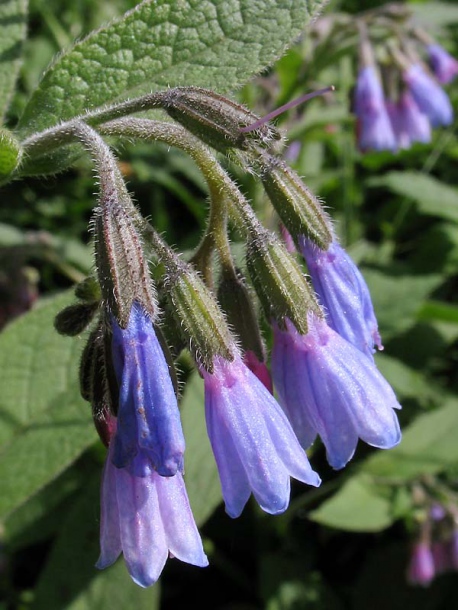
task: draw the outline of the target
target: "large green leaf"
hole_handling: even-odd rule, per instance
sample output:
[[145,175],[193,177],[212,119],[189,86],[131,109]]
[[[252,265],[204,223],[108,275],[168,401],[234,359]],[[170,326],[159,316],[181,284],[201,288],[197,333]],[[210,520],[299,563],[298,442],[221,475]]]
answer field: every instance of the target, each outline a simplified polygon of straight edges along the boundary
[[363,475],[358,475],[353,477],[331,498],[310,514],[311,519],[327,526],[351,531],[370,532],[381,531],[391,524],[393,519],[390,500],[381,495],[379,491],[370,478]]
[[373,186],[385,186],[397,194],[413,200],[417,203],[418,208],[422,213],[443,218],[454,221],[458,221],[458,190],[456,187],[448,186],[435,178],[420,172],[410,171],[405,171],[399,172],[393,171],[382,176],[370,179],[368,183]]
[[439,274],[415,275],[389,270],[381,270],[364,267],[363,272],[371,293],[383,340],[387,340],[392,336],[410,327],[416,320],[423,303],[431,292],[442,283],[443,279]]
[[326,3],[321,0],[146,0],[124,16],[94,32],[57,58],[48,70],[26,108],[20,122],[21,134],[25,136],[100,106],[162,88],[195,85],[211,88],[223,93],[234,89],[270,65],[303,30],[305,26]]
[[3,118],[13,92],[20,64],[22,49],[22,43],[26,34],[27,0],[2,0],[0,3],[0,120]]
[[386,478],[390,480],[410,480],[425,474],[434,474],[442,471],[449,467],[458,465],[458,444],[456,440],[456,432],[458,428],[458,400],[454,398],[449,398],[444,406],[432,412],[420,415],[403,433],[403,438],[399,446],[389,451],[379,452],[368,459],[363,467],[365,472],[382,479]]
[[4,517],[52,480],[79,456],[96,439],[88,406],[80,397],[77,379],[79,360],[84,341],[60,337],[53,329],[53,320],[56,313],[73,300],[71,294],[67,293],[46,301],[34,310],[9,325],[0,335],[0,386],[2,390],[0,401],[0,478],[2,482],[2,492],[0,496],[0,516]]

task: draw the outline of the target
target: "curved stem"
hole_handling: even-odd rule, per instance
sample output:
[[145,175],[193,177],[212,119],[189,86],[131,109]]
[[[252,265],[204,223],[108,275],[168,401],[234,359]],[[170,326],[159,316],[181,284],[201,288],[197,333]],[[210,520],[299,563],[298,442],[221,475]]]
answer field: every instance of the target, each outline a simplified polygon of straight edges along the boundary
[[[260,223],[248,202],[229,176],[218,162],[210,150],[184,128],[174,124],[146,119],[132,118],[123,118],[106,123],[97,127],[100,134],[111,136],[122,136],[141,139],[160,141],[184,151],[195,161],[204,176],[209,188],[212,204],[210,214],[209,231],[204,237],[194,258],[198,260],[208,256],[208,251],[212,245],[216,246],[223,261],[228,261],[230,251],[226,231],[227,211],[240,232],[245,235],[259,232]],[[225,203],[229,204],[227,210]]]

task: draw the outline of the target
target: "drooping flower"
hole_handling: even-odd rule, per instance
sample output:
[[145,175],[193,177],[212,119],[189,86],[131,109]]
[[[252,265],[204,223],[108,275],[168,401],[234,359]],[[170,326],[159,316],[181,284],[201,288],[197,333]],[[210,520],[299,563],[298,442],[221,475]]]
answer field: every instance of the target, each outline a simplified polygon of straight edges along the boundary
[[131,474],[143,475],[135,470],[139,463],[144,464],[144,460],[138,462],[133,459],[142,449],[149,459],[152,467],[162,476],[173,476],[178,471],[183,471],[183,456],[185,445],[176,396],[165,356],[156,334],[151,320],[140,304],[134,302],[131,311],[128,326],[124,329],[120,327],[113,316],[112,323],[112,351],[113,363],[119,386],[119,402],[117,431],[112,459],[115,466],[122,468],[131,464]]
[[374,447],[389,449],[399,443],[401,436],[399,425],[394,409],[400,408],[392,388],[374,365],[373,361],[334,331],[324,321],[313,314],[308,314],[309,330],[302,336],[288,320],[286,332],[274,325],[274,341],[272,355],[272,369],[274,384],[279,396],[280,402],[291,423],[302,446],[309,447],[318,433],[325,446],[329,463],[336,469],[343,468],[354,454],[359,438]]
[[358,133],[359,146],[362,151],[371,150],[396,150],[396,141],[386,107],[382,85],[373,64],[360,69],[357,80],[354,98],[354,105],[355,113],[358,119]]
[[413,546],[407,573],[407,579],[409,583],[415,585],[428,586],[434,578],[435,574],[434,560],[429,543],[428,542],[420,541]]
[[413,98],[421,111],[427,116],[430,122],[433,127],[442,126],[446,126],[452,123],[453,119],[453,109],[448,96],[434,79],[418,64],[413,64],[404,72],[403,77]]
[[314,486],[320,485],[320,479],[312,469],[305,453],[300,446],[291,426],[277,402],[261,382],[243,363],[237,354],[232,362],[217,355],[214,359],[213,373],[202,370],[205,387],[205,410],[208,433],[218,468],[227,513],[234,518],[239,516],[252,493],[263,510],[271,514],[284,512],[289,504],[290,488],[290,477]]
[[256,354],[251,350],[247,350],[243,356],[243,362],[250,370],[263,384],[272,395],[273,393],[273,388],[271,375],[269,370],[265,362],[260,361]]
[[458,61],[451,55],[439,44],[434,43],[427,46],[427,50],[431,67],[439,83],[443,84],[447,84],[454,80],[454,79],[458,74]]
[[336,240],[332,241],[327,250],[323,250],[302,235],[299,239],[299,246],[307,265],[314,289],[325,312],[326,319],[330,327],[372,359],[375,345],[382,350],[382,345],[377,323],[368,287],[361,273],[351,258]]
[[431,126],[427,116],[421,111],[412,96],[408,91],[405,91],[400,98],[398,104],[400,111],[400,116],[403,128],[410,142],[416,142],[427,143],[431,141]]
[[134,470],[143,472],[144,476],[134,476],[128,468],[118,468],[113,464],[114,442],[109,447],[103,473],[101,493],[101,525],[100,529],[101,551],[96,567],[103,569],[113,564],[122,552],[129,572],[134,582],[143,587],[148,587],[157,581],[169,556],[200,567],[206,567],[208,563],[189,503],[182,474],[178,472],[172,477],[161,477],[151,466],[151,462],[145,451],[140,450],[132,460],[136,462]]

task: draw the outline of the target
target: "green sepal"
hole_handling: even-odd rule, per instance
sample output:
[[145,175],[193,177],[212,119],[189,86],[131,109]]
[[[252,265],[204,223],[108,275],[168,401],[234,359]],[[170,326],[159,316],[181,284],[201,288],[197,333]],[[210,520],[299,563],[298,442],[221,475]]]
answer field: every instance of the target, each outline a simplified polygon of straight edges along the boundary
[[250,239],[247,246],[247,268],[254,287],[262,305],[268,322],[275,321],[281,328],[285,329],[285,318],[289,319],[301,334],[306,334],[308,329],[307,318],[308,311],[312,311],[317,315],[322,316],[322,313],[314,295],[313,291],[296,260],[290,255],[283,244],[272,234],[266,231],[262,234]]
[[253,351],[261,362],[265,361],[265,350],[252,297],[244,278],[239,270],[235,271],[231,269],[223,269],[218,288],[217,296],[218,301],[226,316],[228,325],[232,329],[239,339],[243,352],[248,351]]
[[197,363],[211,373],[213,369],[213,358],[218,355],[230,361],[234,359],[235,344],[224,316],[215,299],[196,272],[186,265],[167,279],[167,291],[173,307],[173,311],[178,325],[182,330],[184,336],[188,338],[188,345]]
[[242,133],[241,128],[246,127],[258,120],[257,116],[243,106],[212,91],[195,87],[171,89],[164,98],[164,108],[173,119],[180,123],[193,134],[210,146],[221,152],[226,153],[233,148],[247,151],[252,146],[260,146],[265,147],[274,140],[278,140],[282,137],[275,128],[265,125],[249,133]]
[[311,192],[298,175],[281,160],[271,156],[261,169],[261,179],[266,192],[281,220],[297,244],[298,237],[302,235],[307,237],[322,249],[326,251],[332,240],[332,232],[331,223],[329,218],[316,196]]
[[141,236],[137,226],[137,213],[131,201],[123,201],[115,186],[112,192],[104,195],[105,199],[96,210],[93,226],[96,239],[95,256],[98,277],[104,302],[117,320],[121,328],[127,327],[133,302],[138,301],[154,320],[156,295],[145,256]]

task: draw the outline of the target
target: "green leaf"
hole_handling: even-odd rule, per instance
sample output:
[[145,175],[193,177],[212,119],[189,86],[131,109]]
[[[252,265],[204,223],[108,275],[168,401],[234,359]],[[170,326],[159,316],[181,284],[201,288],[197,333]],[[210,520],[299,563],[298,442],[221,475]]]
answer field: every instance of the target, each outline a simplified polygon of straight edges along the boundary
[[443,183],[435,178],[420,172],[408,171],[397,172],[393,171],[388,173],[383,176],[370,179],[367,183],[371,186],[384,186],[401,196],[411,199],[416,202],[419,211],[425,214],[439,217],[458,222],[458,189]]
[[423,303],[431,292],[442,283],[443,279],[439,274],[415,275],[388,270],[384,271],[363,267],[363,273],[371,293],[383,340],[387,339],[391,336],[409,328],[416,320]]
[[4,119],[4,116],[13,93],[20,65],[20,61],[22,53],[22,44],[26,34],[26,23],[28,3],[27,0],[3,0],[0,3],[0,119]]
[[358,532],[375,532],[383,530],[391,524],[393,520],[391,509],[391,502],[380,494],[380,490],[374,484],[370,478],[364,475],[358,475],[353,477],[334,495],[309,515],[311,519],[329,527]]
[[433,400],[436,390],[426,378],[421,373],[410,367],[397,358],[391,357],[383,353],[380,353],[375,356],[375,361],[377,366],[393,388],[398,396],[403,397],[415,397],[427,401]]
[[203,382],[198,374],[194,373],[188,381],[181,405],[181,415],[183,428],[186,441],[185,466],[185,480],[190,502],[196,522],[200,525],[209,517],[222,500],[221,489],[217,469],[206,430],[204,407],[204,393]]
[[159,588],[157,584],[145,590],[134,584],[129,575],[122,559],[118,560],[114,565],[100,572],[94,566],[99,553],[99,501],[100,471],[95,476],[89,477],[79,498],[65,516],[60,534],[55,543],[37,586],[32,610],[46,609],[51,610],[87,610],[91,608],[99,610],[111,610],[115,608],[133,608],[140,610],[153,610],[159,606]]
[[458,7],[451,3],[435,1],[433,2],[421,2],[409,3],[409,8],[413,10],[414,14],[422,23],[427,29],[433,28],[435,29],[453,24],[458,22]]
[[73,340],[59,336],[53,329],[53,317],[66,305],[73,301],[72,293],[66,293],[43,303],[34,310],[10,324],[0,335],[0,385],[2,392],[0,399],[0,478],[2,482],[2,493],[0,497],[0,516],[5,517],[58,475],[96,440],[88,405],[80,398],[77,380],[80,354],[84,344],[83,340]]
[[366,462],[364,466],[364,471],[372,476],[394,480],[410,480],[425,474],[433,474],[438,473],[458,464],[458,444],[456,440],[456,431],[458,427],[458,398],[449,398],[446,404],[433,412],[420,415],[403,433],[403,437],[400,445],[393,449],[372,455]]
[[47,71],[25,110],[20,122],[21,135],[26,136],[81,114],[87,110],[162,88],[194,85],[210,88],[222,93],[233,90],[271,64],[304,29],[307,24],[325,4],[324,0],[204,0],[197,2],[190,0],[146,0],[123,17],[92,33],[58,58]]
[[438,321],[458,325],[458,306],[448,303],[431,300],[424,302],[418,314],[418,319],[425,321]]

